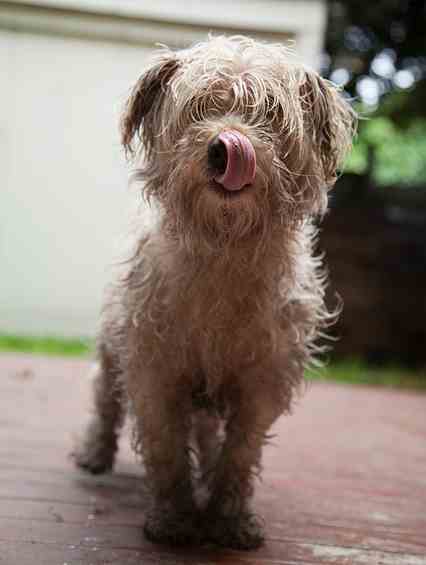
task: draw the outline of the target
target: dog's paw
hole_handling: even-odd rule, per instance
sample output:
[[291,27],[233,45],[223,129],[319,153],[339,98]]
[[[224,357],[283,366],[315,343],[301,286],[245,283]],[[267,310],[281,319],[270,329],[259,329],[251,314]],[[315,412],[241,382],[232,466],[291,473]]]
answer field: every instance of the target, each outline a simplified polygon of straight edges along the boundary
[[77,448],[71,453],[71,457],[78,467],[92,474],[100,474],[108,472],[112,470],[114,462],[115,449],[113,452],[112,450],[99,445],[83,445]]
[[201,538],[197,526],[198,521],[195,513],[162,511],[157,509],[148,514],[144,526],[144,533],[147,539],[153,542],[176,546],[180,546],[191,545],[199,542]]
[[222,516],[216,516],[205,523],[206,540],[224,547],[240,550],[253,550],[258,548],[263,545],[265,537],[263,523],[261,519],[254,514],[249,512],[245,512],[238,515],[230,517]]

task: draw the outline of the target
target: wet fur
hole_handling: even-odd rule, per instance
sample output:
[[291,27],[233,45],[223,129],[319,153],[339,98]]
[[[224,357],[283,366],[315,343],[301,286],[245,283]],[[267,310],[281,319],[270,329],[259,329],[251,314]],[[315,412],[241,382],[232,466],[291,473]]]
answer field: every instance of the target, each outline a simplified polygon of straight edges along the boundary
[[[176,53],[164,49],[137,82],[129,98],[122,119],[122,146],[137,165],[136,179],[143,181],[145,197],[155,202],[160,212],[158,223],[138,240],[124,276],[114,285],[105,306],[99,341],[99,362],[95,399],[95,414],[84,442],[76,456],[78,464],[96,473],[112,468],[118,435],[127,401],[133,418],[134,448],[142,455],[153,501],[145,526],[145,533],[151,540],[181,544],[208,539],[220,544],[245,549],[257,547],[263,541],[262,526],[250,508],[254,476],[261,470],[261,450],[273,421],[290,410],[293,396],[301,386],[304,371],[318,351],[316,339],[333,318],[324,305],[325,277],[319,256],[314,253],[316,230],[313,222],[327,210],[327,191],[334,184],[339,166],[350,146],[355,124],[354,114],[335,86],[294,62],[285,47],[260,43],[244,37],[218,37]],[[257,169],[254,184],[237,194],[226,194],[215,185],[207,164],[208,142],[226,128],[238,129],[250,139],[256,151]],[[195,478],[203,484],[208,494],[206,504],[199,506],[194,495]],[[200,520],[209,524],[205,531],[199,527]],[[194,465],[193,449],[199,461]]]

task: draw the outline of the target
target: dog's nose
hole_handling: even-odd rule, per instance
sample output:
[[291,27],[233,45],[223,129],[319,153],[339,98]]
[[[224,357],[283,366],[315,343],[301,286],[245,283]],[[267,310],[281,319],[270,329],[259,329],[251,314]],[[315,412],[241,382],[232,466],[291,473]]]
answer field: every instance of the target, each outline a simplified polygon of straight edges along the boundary
[[244,134],[236,130],[226,130],[221,133],[212,140],[208,147],[208,165],[214,176],[214,180],[228,190],[233,191],[240,190],[254,181],[256,169],[256,156],[255,151],[251,142]]
[[221,141],[217,135],[210,143],[208,147],[208,163],[209,167],[214,174],[220,175],[225,173],[227,165],[228,160],[226,147],[222,140]]

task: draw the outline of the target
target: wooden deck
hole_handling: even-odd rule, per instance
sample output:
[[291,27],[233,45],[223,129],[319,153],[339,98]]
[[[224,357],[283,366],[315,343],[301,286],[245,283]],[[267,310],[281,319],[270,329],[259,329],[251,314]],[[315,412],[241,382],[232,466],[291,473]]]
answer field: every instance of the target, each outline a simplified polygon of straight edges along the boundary
[[251,564],[426,565],[426,396],[371,388],[314,384],[296,408],[294,416],[278,421],[275,443],[265,451],[263,483],[258,484],[256,506],[266,519],[268,536],[266,545],[257,552],[247,553],[221,550],[210,547],[175,551],[153,545],[143,538],[141,528],[144,507],[143,476],[124,437],[115,474],[99,478],[88,477],[74,468],[67,456],[86,419],[90,386],[87,378],[88,362],[2,354],[0,363],[0,565],[56,565]]

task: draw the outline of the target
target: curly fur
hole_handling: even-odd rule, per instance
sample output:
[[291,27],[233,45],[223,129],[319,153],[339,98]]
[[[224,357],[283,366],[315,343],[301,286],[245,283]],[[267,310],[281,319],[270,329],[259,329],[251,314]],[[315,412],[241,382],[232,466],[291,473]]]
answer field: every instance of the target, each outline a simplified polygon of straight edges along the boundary
[[[315,339],[333,318],[324,305],[325,276],[320,257],[314,253],[316,229],[313,222],[326,211],[328,189],[334,184],[340,164],[349,149],[356,117],[335,86],[295,62],[286,48],[239,37],[217,37],[177,53],[164,49],[137,82],[129,98],[121,122],[123,148],[137,162],[136,179],[142,181],[146,200],[156,202],[160,212],[157,224],[138,240],[124,276],[114,285],[106,304],[99,339],[100,366],[96,398],[96,412],[85,442],[77,456],[78,463],[95,473],[111,467],[116,446],[116,431],[122,420],[124,398],[128,398],[134,421],[134,449],[143,456],[154,504],[144,528],[148,538],[177,544],[200,539],[197,504],[193,493],[195,469],[191,455],[191,438],[195,438],[200,470],[199,476],[210,492],[203,514],[210,521],[209,536],[214,542],[238,548],[257,547],[262,541],[261,525],[250,509],[254,475],[260,471],[262,446],[275,419],[290,409],[292,398],[302,383],[304,370],[318,351]],[[224,129],[238,130],[249,138],[256,152],[257,170],[253,184],[234,195],[216,191],[207,162],[208,143]],[[223,435],[218,437],[219,420],[224,423]]]

